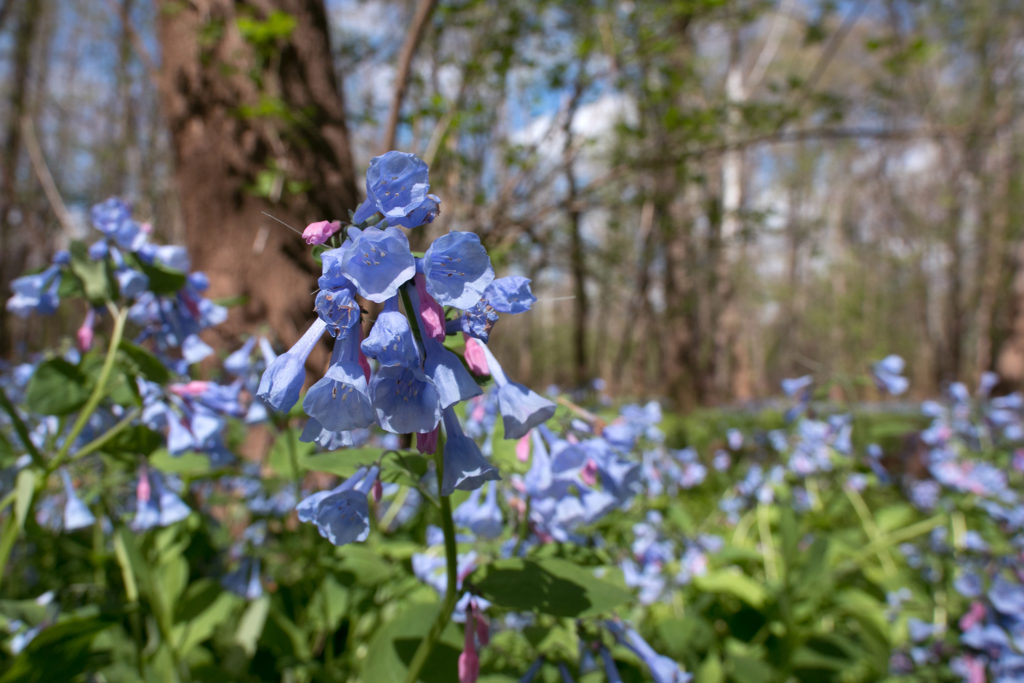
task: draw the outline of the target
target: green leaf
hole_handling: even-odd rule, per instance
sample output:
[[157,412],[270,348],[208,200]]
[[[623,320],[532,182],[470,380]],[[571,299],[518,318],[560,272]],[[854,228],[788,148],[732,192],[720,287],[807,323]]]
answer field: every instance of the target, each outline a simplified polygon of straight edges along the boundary
[[118,288],[116,279],[111,271],[108,259],[94,260],[89,257],[88,248],[83,242],[73,242],[69,249],[72,257],[70,268],[72,272],[82,284],[82,288],[86,297],[92,304],[99,305],[117,298],[118,294]]
[[86,618],[74,617],[59,622],[44,629],[34,638],[14,661],[0,681],[4,683],[16,681],[77,681],[95,655],[92,650],[92,642],[99,633],[109,628],[115,623],[111,620],[96,616],[90,616]]
[[30,412],[47,415],[65,416],[83,406],[87,400],[90,392],[85,375],[78,368],[62,358],[52,358],[40,364],[32,375],[26,390],[26,407]]
[[16,524],[15,529],[21,529],[27,517],[35,491],[35,487],[37,475],[34,469],[29,468],[25,468],[18,473],[15,486],[16,494],[15,510]]
[[703,592],[731,594],[755,608],[760,609],[766,602],[766,592],[763,586],[734,568],[728,568],[708,573],[703,576],[695,577],[694,582],[696,588]]
[[[436,616],[439,608],[436,603],[413,603],[401,611],[380,629],[369,645],[363,665],[362,680],[367,683],[379,681],[401,681],[405,679],[407,669],[418,646],[425,636]],[[453,623],[449,622],[422,669],[420,680],[426,683],[457,681],[458,658],[463,645],[460,630]]]
[[214,583],[212,592],[208,587],[201,594],[217,596],[212,600],[204,602],[205,607],[196,612],[198,605],[193,595],[190,602],[188,592],[185,598],[189,608],[179,613],[173,629],[173,638],[177,646],[177,651],[183,656],[210,637],[218,627],[230,618],[240,603],[242,598],[221,589]]
[[209,457],[203,454],[190,451],[177,455],[172,455],[165,449],[158,449],[149,457],[149,464],[153,467],[164,472],[194,477],[208,474],[212,469]]
[[187,281],[186,274],[155,263],[146,263],[133,257],[135,267],[146,275],[149,281],[149,290],[158,295],[173,295],[185,287]]
[[171,376],[169,369],[155,356],[146,349],[122,338],[119,345],[122,367],[133,375],[142,377],[147,380],[162,385],[167,383]]
[[270,599],[269,595],[264,595],[247,606],[239,622],[235,635],[235,641],[248,656],[252,657],[256,650],[258,640],[264,629],[270,605]]
[[514,611],[536,611],[560,617],[580,617],[601,614],[633,599],[631,593],[615,585],[594,577],[590,570],[556,558],[536,560],[514,558],[493,562],[480,567],[467,578],[467,582],[482,596],[499,606]]

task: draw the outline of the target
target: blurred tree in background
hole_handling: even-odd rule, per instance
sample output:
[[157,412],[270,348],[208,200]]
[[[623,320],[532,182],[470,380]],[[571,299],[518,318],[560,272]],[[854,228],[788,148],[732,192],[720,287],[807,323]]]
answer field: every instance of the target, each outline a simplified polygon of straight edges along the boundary
[[[712,0],[633,2],[302,0],[156,2],[101,0],[77,3],[0,1],[0,81],[2,285],[26,265],[39,265],[81,222],[88,203],[116,193],[178,232],[213,282],[215,296],[239,297],[236,329],[268,323],[281,335],[298,327],[315,281],[299,240],[263,212],[300,228],[318,218],[344,218],[359,199],[352,170],[391,145],[420,154],[431,165],[434,190],[446,199],[435,228],[478,232],[501,269],[515,262],[534,280],[539,305],[503,338],[505,356],[518,359],[517,374],[538,385],[578,386],[600,376],[620,395],[661,395],[682,407],[772,395],[780,377],[812,371],[836,377],[835,392],[869,398],[873,389],[846,380],[889,351],[908,357],[914,388],[923,392],[997,368],[1008,383],[1024,377],[1024,249],[1021,228],[1024,17],[1010,0],[976,4],[908,1]],[[4,319],[5,352],[41,333]]]

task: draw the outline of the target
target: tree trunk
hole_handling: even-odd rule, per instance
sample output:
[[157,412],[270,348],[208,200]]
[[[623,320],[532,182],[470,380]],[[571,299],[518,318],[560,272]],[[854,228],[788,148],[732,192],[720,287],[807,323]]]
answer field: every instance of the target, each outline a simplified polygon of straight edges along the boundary
[[158,36],[162,48],[160,95],[174,150],[176,179],[193,267],[209,274],[212,297],[243,297],[244,303],[233,309],[225,331],[232,333],[267,325],[287,342],[294,340],[311,315],[315,268],[302,239],[265,215],[264,211],[300,229],[312,220],[345,218],[358,200],[341,92],[333,69],[324,0],[192,0],[188,3],[166,0],[159,7]]

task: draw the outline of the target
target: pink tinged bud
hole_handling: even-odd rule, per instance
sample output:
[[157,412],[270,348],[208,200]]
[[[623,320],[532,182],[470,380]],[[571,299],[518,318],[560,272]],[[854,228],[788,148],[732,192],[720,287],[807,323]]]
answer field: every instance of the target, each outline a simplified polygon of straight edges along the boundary
[[141,502],[148,502],[151,497],[151,487],[148,475],[149,474],[142,470],[137,487],[137,500]]
[[476,623],[476,637],[481,646],[485,646],[489,644],[490,631],[488,622],[484,619],[482,614],[480,614]]
[[440,422],[434,429],[429,432],[421,433],[416,433],[417,448],[421,454],[434,454],[437,449],[438,440],[440,428]]
[[517,459],[521,462],[526,462],[529,460],[530,454],[531,441],[529,432],[517,441],[515,451]]
[[340,230],[341,226],[340,221],[327,221],[325,220],[309,224],[303,231],[302,236],[308,245],[319,245],[323,244],[332,236]]
[[152,234],[152,224],[148,222],[140,223],[140,229],[142,233],[148,234]]
[[81,326],[77,331],[77,341],[79,350],[83,352],[89,351],[92,347],[94,336],[94,330],[95,314],[94,310],[90,308],[86,314],[85,318]]
[[983,603],[974,600],[968,611],[959,621],[959,626],[961,631],[966,631],[981,622],[984,618],[986,614],[986,609]]
[[474,604],[471,600],[466,620],[463,652],[459,656],[458,665],[459,683],[475,683],[479,675],[479,659],[476,647],[475,629],[476,611]]
[[193,380],[185,384],[174,384],[169,387],[169,390],[176,395],[183,397],[194,397],[199,396],[206,392],[209,386],[209,382],[198,380]]
[[589,486],[593,486],[596,482],[596,476],[598,469],[596,462],[592,459],[589,458],[581,470],[580,475],[581,480]]
[[376,479],[373,484],[372,491],[373,498],[375,503],[379,503],[382,497],[383,493],[382,487],[382,483],[380,479]]
[[473,373],[482,376],[488,376],[490,373],[488,366],[486,357],[478,341],[474,338],[469,336],[464,333],[465,342],[464,357],[469,368]]
[[967,683],[986,683],[985,665],[983,660],[966,655],[965,660],[967,671]]
[[444,312],[442,307],[427,293],[425,276],[421,273],[417,273],[414,278],[414,283],[420,304],[420,317],[423,324],[423,330],[426,335],[433,338],[437,341],[443,342],[445,335]]

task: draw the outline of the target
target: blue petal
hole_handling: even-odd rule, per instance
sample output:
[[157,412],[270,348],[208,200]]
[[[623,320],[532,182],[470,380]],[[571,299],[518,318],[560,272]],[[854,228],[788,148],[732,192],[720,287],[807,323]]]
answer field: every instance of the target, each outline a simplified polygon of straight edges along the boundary
[[401,365],[411,367],[420,363],[420,355],[407,317],[397,310],[397,298],[388,301],[385,305],[385,309],[379,313],[370,333],[360,346],[365,355],[376,360],[383,366]]
[[556,410],[555,404],[524,386],[514,382],[509,382],[498,388],[498,399],[504,427],[504,439],[517,439],[528,433],[532,428],[545,422],[553,416]]
[[395,296],[399,287],[415,275],[415,260],[410,250],[408,239],[399,228],[389,227],[384,230],[372,227],[361,231],[349,229],[350,236],[356,235],[340,248],[337,257],[340,261],[342,274],[354,284],[361,295],[374,302],[381,303]]
[[465,309],[479,302],[487,287],[494,279],[494,272],[487,254],[476,233],[453,231],[436,239],[426,251],[423,261],[423,269],[428,293],[440,304]]
[[386,430],[397,434],[430,432],[437,425],[441,417],[440,399],[436,388],[423,372],[417,369],[400,366],[387,366],[379,369],[371,381],[370,392],[380,425]]
[[441,495],[450,495],[456,489],[470,491],[478,488],[488,481],[501,479],[497,469],[485,459],[474,441],[465,436],[453,411],[449,408],[444,411],[446,438],[443,457],[444,467]]
[[434,383],[439,393],[442,408],[446,408],[456,403],[482,394],[482,390],[457,356],[441,344],[427,337],[424,341],[426,348],[425,371]]

